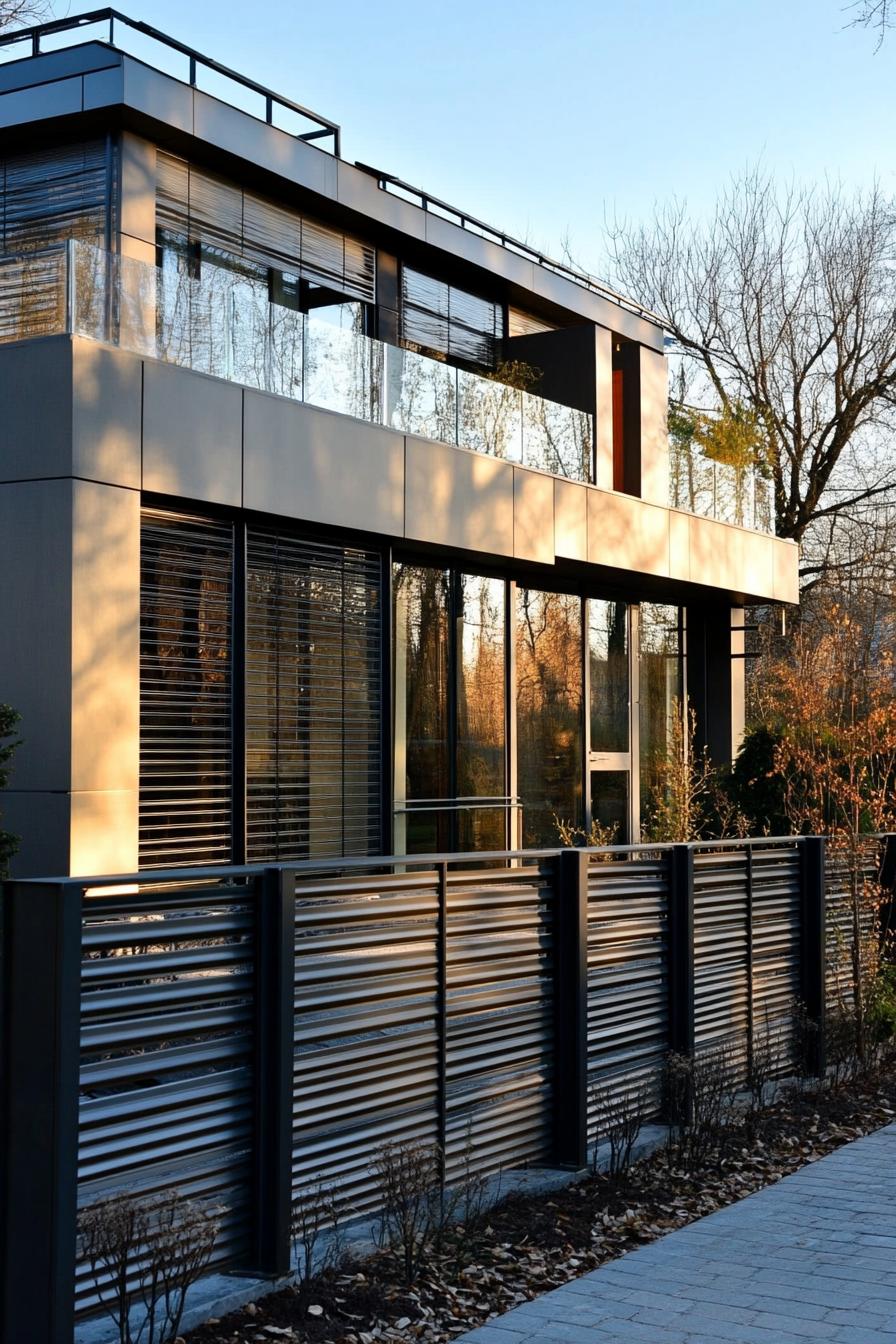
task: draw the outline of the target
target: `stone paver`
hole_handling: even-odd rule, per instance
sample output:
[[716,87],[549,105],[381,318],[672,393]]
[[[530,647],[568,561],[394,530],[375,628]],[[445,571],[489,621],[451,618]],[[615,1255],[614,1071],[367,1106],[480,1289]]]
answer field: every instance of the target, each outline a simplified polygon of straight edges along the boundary
[[457,1344],[626,1344],[806,1344],[816,1340],[837,1344],[896,1344],[896,1124],[844,1147],[766,1189],[536,1299],[458,1338]]

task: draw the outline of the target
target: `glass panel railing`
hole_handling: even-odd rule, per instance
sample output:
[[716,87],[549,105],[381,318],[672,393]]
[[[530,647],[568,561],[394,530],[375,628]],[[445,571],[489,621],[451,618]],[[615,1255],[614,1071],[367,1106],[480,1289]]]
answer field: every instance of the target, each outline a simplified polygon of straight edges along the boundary
[[592,456],[592,417],[584,412],[524,392],[522,396],[523,418],[523,464],[577,481],[589,481],[593,479]]
[[457,371],[452,367],[410,351],[388,345],[384,349],[383,423],[401,432],[451,443],[457,443]]
[[67,288],[66,283],[66,256],[63,248],[52,251],[0,260],[0,341],[7,342],[62,332],[66,329]]
[[771,485],[756,469],[738,467],[715,461],[698,452],[673,445],[670,449],[670,476],[669,497],[671,506],[696,514],[747,528],[772,533],[774,529]]
[[522,392],[505,384],[462,370],[458,370],[458,414],[457,443],[462,447],[518,463],[523,461]]
[[308,404],[374,423],[381,423],[383,369],[382,344],[356,332],[338,327],[325,321],[306,318],[304,357],[304,401]]

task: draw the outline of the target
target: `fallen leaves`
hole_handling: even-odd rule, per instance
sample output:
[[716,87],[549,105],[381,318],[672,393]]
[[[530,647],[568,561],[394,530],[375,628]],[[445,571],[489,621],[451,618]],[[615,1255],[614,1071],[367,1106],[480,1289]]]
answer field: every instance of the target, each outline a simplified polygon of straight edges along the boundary
[[591,1177],[545,1196],[512,1194],[488,1214],[485,1227],[461,1248],[448,1237],[441,1253],[432,1255],[424,1271],[410,1288],[398,1281],[395,1263],[386,1251],[322,1276],[314,1283],[314,1299],[303,1320],[298,1293],[283,1290],[220,1321],[211,1321],[189,1336],[190,1344],[245,1344],[249,1341],[293,1340],[297,1344],[449,1344],[455,1337],[544,1292],[769,1185],[845,1143],[893,1121],[896,1110],[896,1070],[879,1078],[834,1092],[788,1095],[757,1116],[754,1134],[731,1130],[700,1170],[682,1170],[664,1149],[630,1170],[615,1187],[604,1177]]

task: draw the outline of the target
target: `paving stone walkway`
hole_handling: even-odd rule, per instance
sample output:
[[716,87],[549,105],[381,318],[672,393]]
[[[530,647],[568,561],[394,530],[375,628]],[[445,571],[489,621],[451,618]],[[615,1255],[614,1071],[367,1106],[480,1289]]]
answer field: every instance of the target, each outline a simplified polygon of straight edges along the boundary
[[606,1341],[639,1341],[655,1344],[799,1344],[826,1339],[837,1344],[896,1344],[896,1124],[845,1146],[779,1182],[516,1309],[458,1338],[457,1344],[602,1344]]

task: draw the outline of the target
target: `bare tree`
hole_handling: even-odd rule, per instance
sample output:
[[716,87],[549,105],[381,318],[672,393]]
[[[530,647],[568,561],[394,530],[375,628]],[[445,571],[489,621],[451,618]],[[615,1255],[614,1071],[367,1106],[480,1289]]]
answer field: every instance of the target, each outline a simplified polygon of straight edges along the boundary
[[9,28],[19,27],[32,23],[39,23],[51,17],[52,9],[49,0],[0,0],[0,33]]
[[894,19],[893,5],[892,0],[856,0],[846,8],[858,11],[851,21],[850,26],[859,26],[867,28],[877,33],[876,51],[880,49],[888,29],[892,26]]
[[772,480],[778,534],[801,542],[818,524],[846,515],[889,492],[896,483],[896,464],[886,446],[896,394],[896,273],[893,268],[896,222],[893,204],[878,187],[851,196],[838,186],[779,188],[765,172],[755,168],[736,177],[720,196],[710,220],[694,220],[681,200],[659,207],[647,225],[615,225],[607,232],[617,284],[662,316],[691,375],[692,394],[730,418],[750,413],[760,432],[759,464]]

